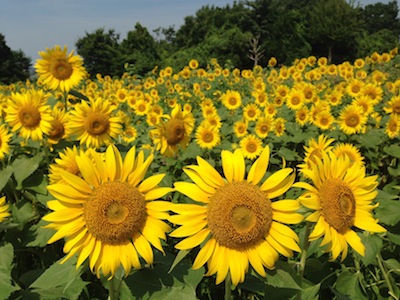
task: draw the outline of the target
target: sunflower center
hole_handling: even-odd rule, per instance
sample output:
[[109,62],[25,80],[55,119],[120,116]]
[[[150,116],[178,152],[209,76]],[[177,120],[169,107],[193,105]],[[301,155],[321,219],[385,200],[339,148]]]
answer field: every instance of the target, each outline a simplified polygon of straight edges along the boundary
[[326,221],[340,233],[344,233],[349,228],[353,226],[354,222],[356,204],[354,194],[348,185],[340,179],[334,178],[327,180],[320,189],[319,197],[321,200],[321,207],[322,213]]
[[231,97],[228,99],[228,103],[233,106],[235,106],[237,103],[237,99],[235,97]]
[[248,116],[248,117],[252,118],[256,116],[256,111],[254,110],[250,110],[247,112]]
[[392,106],[394,107],[392,108],[394,113],[399,114],[400,114],[400,103],[396,103]]
[[358,115],[356,114],[352,114],[348,116],[345,120],[346,125],[350,127],[356,127],[359,123],[360,120]]
[[295,97],[292,97],[291,101],[293,105],[296,105],[300,103],[300,98],[297,96],[293,96]]
[[209,143],[213,141],[214,139],[214,137],[212,133],[213,132],[207,131],[203,133],[202,137],[204,142]]
[[165,128],[165,133],[168,145],[175,145],[182,141],[184,137],[185,133],[185,129],[183,121],[179,119],[173,118],[166,123]]
[[62,122],[58,120],[54,120],[51,125],[52,125],[51,131],[49,133],[49,137],[54,140],[60,140],[63,136],[65,132],[65,130],[64,126]]
[[85,206],[84,211],[84,217],[88,230],[96,239],[109,244],[116,244],[124,242],[131,239],[134,235],[142,229],[145,223],[147,217],[145,200],[143,195],[134,187],[127,183],[119,182],[110,182],[101,185],[95,189]]
[[252,153],[256,152],[258,147],[257,148],[257,144],[255,142],[251,141],[246,144],[246,148],[247,152]]
[[256,245],[265,237],[268,232],[272,222],[272,212],[271,203],[266,194],[257,187],[244,181],[229,183],[217,190],[215,194],[211,197],[208,212],[208,223],[212,234],[219,244],[232,249],[240,250],[244,250]]
[[108,131],[110,127],[110,123],[107,116],[100,114],[96,113],[92,113],[87,116],[87,117],[84,122],[84,125],[85,131],[94,136],[100,135]]
[[73,69],[70,63],[65,59],[58,59],[52,63],[51,68],[51,72],[54,77],[59,80],[65,80],[70,78],[73,72]]
[[36,128],[40,123],[41,119],[41,115],[38,109],[32,106],[27,105],[27,106],[22,107],[18,112],[18,116],[21,123],[25,128]]

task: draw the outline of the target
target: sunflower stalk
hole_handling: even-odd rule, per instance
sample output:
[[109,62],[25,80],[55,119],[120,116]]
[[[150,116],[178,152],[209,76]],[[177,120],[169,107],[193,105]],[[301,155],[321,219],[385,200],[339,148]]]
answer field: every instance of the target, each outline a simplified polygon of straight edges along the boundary
[[384,279],[389,290],[389,294],[393,299],[398,300],[400,299],[396,294],[393,287],[387,271],[384,265],[383,264],[383,259],[380,252],[376,255],[376,256],[378,263],[380,269],[381,269]]
[[[308,240],[311,228],[310,222],[306,222],[306,225],[305,232],[301,247],[302,252],[301,253],[301,258],[299,264],[298,271],[299,277],[300,275],[301,285],[300,285],[302,288],[305,266],[307,257],[307,253],[309,245],[309,241]],[[302,290],[299,290],[297,294],[297,299],[300,300],[302,299]]]
[[225,289],[224,300],[233,300],[232,295],[231,285],[232,283],[230,274],[229,271],[225,279]]
[[113,277],[110,281],[109,289],[109,293],[108,300],[118,300],[119,298],[120,289],[122,282],[122,278],[116,277],[118,276],[113,276]]

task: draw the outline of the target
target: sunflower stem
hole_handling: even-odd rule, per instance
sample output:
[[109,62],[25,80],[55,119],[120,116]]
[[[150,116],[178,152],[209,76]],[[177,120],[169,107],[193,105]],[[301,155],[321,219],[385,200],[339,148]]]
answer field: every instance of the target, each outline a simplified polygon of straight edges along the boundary
[[376,255],[379,267],[381,270],[385,281],[389,290],[389,295],[394,299],[398,300],[399,298],[397,297],[392,285],[392,284],[387,271],[384,265],[383,264],[383,259],[380,252]]
[[117,278],[117,276],[112,276],[114,277],[110,280],[109,291],[109,295],[108,300],[117,300],[119,299],[119,295],[120,289],[122,282],[122,278]]
[[[309,241],[308,240],[311,228],[310,222],[306,222],[306,228],[301,247],[302,252],[301,253],[301,258],[299,263],[298,272],[301,281],[300,282],[300,286],[302,289],[303,284],[303,280],[305,267],[307,257],[307,253],[309,245]],[[300,300],[302,299],[302,290],[299,290],[297,294],[297,299]]]
[[65,111],[69,110],[68,109],[68,92],[64,91],[64,101]]
[[225,289],[224,300],[232,300],[231,284],[231,278],[230,273],[229,271],[225,279]]

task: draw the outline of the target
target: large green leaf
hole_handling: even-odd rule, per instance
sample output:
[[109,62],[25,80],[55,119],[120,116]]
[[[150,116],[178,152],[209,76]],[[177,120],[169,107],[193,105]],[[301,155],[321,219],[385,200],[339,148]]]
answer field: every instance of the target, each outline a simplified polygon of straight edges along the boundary
[[16,179],[17,185],[17,189],[22,189],[22,185],[23,181],[27,178],[36,170],[37,170],[43,158],[43,155],[37,155],[33,157],[21,156],[17,158],[16,158],[12,165],[15,179]]
[[393,144],[389,146],[385,146],[383,149],[384,152],[394,157],[399,158],[400,158],[400,146],[396,144]]
[[8,243],[1,247],[0,248],[0,299],[6,299],[15,291],[20,289],[18,286],[14,285],[11,275],[12,267],[13,263],[14,251],[13,245]]
[[295,281],[299,279],[298,275],[293,272],[289,272],[293,269],[286,263],[278,261],[276,265],[276,269],[274,270],[268,270],[267,273],[267,284],[274,287],[279,288],[286,288],[290,289],[301,290],[301,288],[297,282]]
[[12,166],[8,165],[4,169],[0,171],[0,190],[3,190],[4,186],[5,187],[13,173],[13,169]]
[[168,272],[173,258],[167,257],[160,259],[152,269],[145,269],[139,270],[124,280],[131,291],[133,297],[144,300],[147,299],[154,299],[175,300],[179,299],[192,300],[190,299],[196,300],[196,289],[203,277],[204,273],[204,268],[197,270],[191,269],[191,261],[187,259],[182,260],[169,274]]
[[55,231],[54,229],[44,228],[42,227],[44,226],[48,224],[48,223],[42,220],[41,219],[38,223],[30,227],[29,231],[30,237],[30,241],[25,245],[28,247],[42,247],[46,246],[49,239],[54,235]]
[[77,258],[74,256],[61,265],[60,263],[62,259],[57,261],[47,269],[46,269],[42,275],[29,286],[35,294],[39,294],[42,299],[78,299],[83,289],[88,283],[83,281],[80,276],[82,271],[82,266],[76,269],[76,264]]
[[359,282],[358,273],[351,273],[350,271],[346,270],[342,272],[341,272],[336,280],[335,289],[342,294],[348,296],[352,299],[366,299],[366,295],[364,295],[361,289]]
[[364,257],[360,256],[362,261],[365,265],[373,264],[376,260],[376,256],[381,250],[383,246],[383,242],[381,238],[379,236],[375,235],[362,235],[361,238],[363,244],[364,244],[366,251],[365,250],[365,255]]
[[36,217],[36,213],[33,209],[32,207],[32,203],[25,201],[26,202],[15,203],[17,204],[12,204],[11,210],[14,221],[14,222],[18,223],[19,228],[22,229],[24,226],[26,224],[32,220]]

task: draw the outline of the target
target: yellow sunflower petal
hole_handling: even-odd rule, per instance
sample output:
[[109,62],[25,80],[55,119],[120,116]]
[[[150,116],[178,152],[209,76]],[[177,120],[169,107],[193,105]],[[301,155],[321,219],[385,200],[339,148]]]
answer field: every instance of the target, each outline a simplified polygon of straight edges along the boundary
[[175,182],[174,184],[175,190],[196,201],[205,203],[209,203],[210,194],[208,194],[201,189],[195,184],[194,183],[182,182]]
[[167,187],[158,187],[160,188],[155,188],[149,191],[145,194],[145,200],[147,201],[159,199],[166,195],[166,194],[171,192],[175,189]]
[[138,236],[134,238],[134,245],[137,251],[140,255],[148,264],[152,264],[153,262],[153,252],[149,243],[145,237],[141,234],[138,234]]
[[243,153],[241,149],[236,149],[233,154],[232,158],[233,166],[233,181],[238,182],[243,181],[245,173],[245,163]]
[[145,193],[144,194],[149,191],[156,187],[163,179],[165,176],[165,174],[158,174],[149,177],[142,181],[140,185],[139,184],[138,189],[141,193]]
[[190,221],[176,229],[172,232],[171,231],[170,236],[175,237],[184,237],[193,235],[197,233],[203,229],[207,224],[207,220],[197,219],[193,219],[195,220]]
[[258,251],[258,247],[255,249],[250,249],[248,252],[248,259],[251,265],[256,272],[261,276],[265,277],[266,275],[266,273],[263,265],[262,260],[259,255]]
[[206,214],[208,208],[207,207],[202,205],[181,203],[177,204],[173,203],[170,208],[173,212],[183,215],[188,215],[186,216],[192,217],[192,215],[199,215]]
[[234,177],[234,169],[233,154],[230,152],[226,150],[223,150],[221,153],[222,164],[223,170],[225,177],[228,182],[232,182]]
[[92,161],[90,160],[88,156],[84,155],[80,156],[76,156],[76,162],[79,168],[80,172],[87,183],[93,187],[98,187],[99,183],[99,175],[97,170],[94,166]]
[[206,242],[206,243],[201,249],[198,253],[193,264],[192,268],[195,270],[200,269],[210,258],[214,251],[216,243],[216,241],[213,237]]
[[201,244],[209,235],[210,234],[210,230],[207,228],[201,230],[192,236],[189,237],[181,241],[177,244],[175,246],[176,249],[182,250],[186,250],[191,249]]
[[122,159],[120,153],[116,147],[117,146],[111,145],[107,147],[106,152],[106,159],[105,161],[109,178],[110,181],[114,181],[116,178],[120,178],[121,177],[122,165]]
[[191,180],[204,191],[207,193],[212,194],[216,193],[215,192],[215,188],[209,185],[204,181],[202,176],[196,172],[190,169],[186,168],[183,168],[184,172],[188,175]]
[[272,206],[273,210],[283,211],[295,211],[301,208],[300,203],[296,200],[291,200],[287,199],[289,200],[283,200],[275,201],[271,203],[271,208]]
[[79,266],[87,259],[94,248],[96,239],[90,235],[87,235],[86,237],[86,241],[85,241],[78,258],[76,265]]
[[247,179],[248,182],[253,184],[256,185],[261,181],[265,174],[267,170],[269,163],[270,154],[270,150],[269,146],[266,146],[263,150],[259,157],[253,164],[250,169]]

